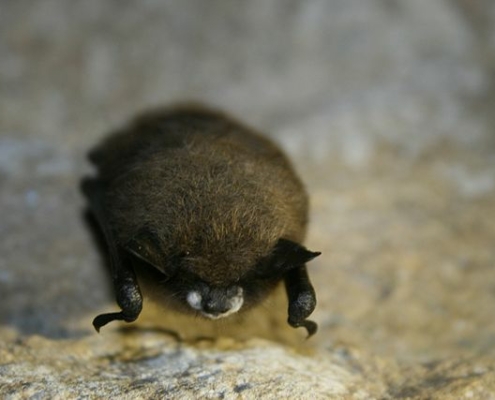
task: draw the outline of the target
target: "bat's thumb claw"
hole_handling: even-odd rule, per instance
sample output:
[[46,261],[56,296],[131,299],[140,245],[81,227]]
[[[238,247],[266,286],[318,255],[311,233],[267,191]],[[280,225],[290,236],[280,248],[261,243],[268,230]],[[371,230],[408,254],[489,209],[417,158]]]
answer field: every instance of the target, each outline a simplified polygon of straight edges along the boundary
[[117,312],[119,313],[113,313],[101,314],[96,317],[93,321],[93,325],[95,329],[99,334],[100,332],[100,328],[111,322],[115,320],[124,320],[124,317],[122,312]]

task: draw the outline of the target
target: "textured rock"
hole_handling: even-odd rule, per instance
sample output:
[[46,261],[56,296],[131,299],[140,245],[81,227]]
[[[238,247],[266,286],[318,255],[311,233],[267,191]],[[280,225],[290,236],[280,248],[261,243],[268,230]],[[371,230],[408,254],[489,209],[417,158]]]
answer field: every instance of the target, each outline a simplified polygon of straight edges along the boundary
[[[414,1],[355,0],[287,2],[282,0],[241,2],[188,0],[170,3],[158,1],[119,2],[46,0],[42,2],[4,1],[0,6],[0,207],[0,397],[5,398],[279,398],[440,398],[495,399],[495,143],[494,127],[495,7],[490,0]],[[86,150],[117,125],[144,107],[192,98],[220,106],[272,135],[290,153],[312,196],[312,221],[307,245],[324,253],[310,265],[320,303],[313,317],[320,323],[320,333],[308,342],[285,324],[286,303],[281,292],[254,313],[218,325],[171,314],[148,304],[135,329],[106,328],[98,335],[92,331],[91,318],[101,311],[115,309],[106,271],[82,217],[83,201],[77,183],[90,169],[84,159]]]
[[302,355],[269,342],[254,340],[242,344],[226,339],[219,339],[213,343],[179,344],[164,334],[153,332],[137,331],[124,333],[118,332],[99,337],[92,336],[81,340],[69,340],[54,342],[38,336],[33,336],[18,343],[9,342],[2,344],[2,359],[8,363],[2,367],[2,394],[16,393],[37,398],[66,398],[100,396],[106,398],[113,396],[132,399],[138,397],[171,398],[303,398],[312,392],[315,399],[354,393],[369,397],[369,390],[355,388],[361,380],[359,375],[351,373],[329,357]]

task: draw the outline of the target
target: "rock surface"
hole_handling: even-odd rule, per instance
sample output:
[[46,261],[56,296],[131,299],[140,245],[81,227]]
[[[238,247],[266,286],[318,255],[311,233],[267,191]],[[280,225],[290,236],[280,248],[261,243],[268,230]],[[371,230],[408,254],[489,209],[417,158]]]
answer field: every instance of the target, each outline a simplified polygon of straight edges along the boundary
[[[42,2],[4,1],[0,6],[0,255],[0,398],[206,398],[495,399],[495,120],[493,116],[495,64],[495,4],[488,0],[415,1],[353,0],[288,2],[280,0],[243,2],[187,0],[171,4],[155,0],[120,2],[46,0]],[[312,213],[308,247],[324,252],[310,267],[320,303],[314,315],[321,329],[310,341],[285,325],[285,303],[281,292],[254,313],[217,325],[177,316],[146,303],[146,312],[133,327],[107,327],[99,336],[92,331],[91,320],[99,311],[115,309],[106,272],[82,216],[84,205],[78,186],[79,179],[90,171],[84,153],[109,131],[145,107],[194,98],[227,110],[271,135],[290,153],[312,196]]]

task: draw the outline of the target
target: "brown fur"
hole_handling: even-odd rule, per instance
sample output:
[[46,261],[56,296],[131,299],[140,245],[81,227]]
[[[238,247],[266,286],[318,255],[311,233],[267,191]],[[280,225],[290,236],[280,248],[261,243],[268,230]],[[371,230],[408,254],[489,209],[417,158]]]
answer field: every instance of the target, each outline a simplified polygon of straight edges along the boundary
[[241,279],[259,259],[268,254],[280,237],[301,243],[304,237],[307,215],[307,198],[302,185],[285,156],[272,142],[221,113],[197,107],[157,110],[138,118],[125,130],[113,135],[90,156],[100,170],[100,176],[106,187],[104,202],[109,225],[122,245],[134,238],[144,226],[153,232],[158,239],[162,252],[158,257],[165,263],[173,254],[185,254],[186,264],[200,278],[210,283],[222,284]]
[[[83,189],[90,201],[91,207],[104,232],[109,249],[117,301],[123,311],[97,316],[93,323],[97,330],[112,320],[134,321],[142,309],[141,285],[146,294],[186,312],[222,313],[242,296],[242,311],[257,304],[283,279],[286,284],[289,301],[289,324],[294,327],[305,326],[311,336],[316,330],[316,323],[306,320],[316,306],[316,299],[304,264],[318,255],[301,246],[306,231],[308,200],[303,186],[286,157],[274,143],[224,114],[198,106],[184,106],[148,112],[137,118],[127,127],[113,134],[89,155],[98,170],[98,177],[84,180]],[[194,297],[200,298],[201,303],[195,303]]]

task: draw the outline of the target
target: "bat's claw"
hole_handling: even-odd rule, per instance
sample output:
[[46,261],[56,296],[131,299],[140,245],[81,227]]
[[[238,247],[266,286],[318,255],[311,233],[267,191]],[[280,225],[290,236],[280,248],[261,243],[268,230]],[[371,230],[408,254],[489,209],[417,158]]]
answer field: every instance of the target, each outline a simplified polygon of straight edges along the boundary
[[115,320],[125,320],[124,314],[121,312],[115,312],[117,313],[113,313],[101,314],[94,318],[93,323],[93,325],[95,329],[98,333],[100,332],[100,328],[111,322]]
[[289,317],[288,321],[289,325],[293,327],[293,328],[304,327],[307,331],[308,335],[306,339],[308,339],[316,333],[318,329],[318,325],[313,321],[309,320],[298,321],[294,321]]

